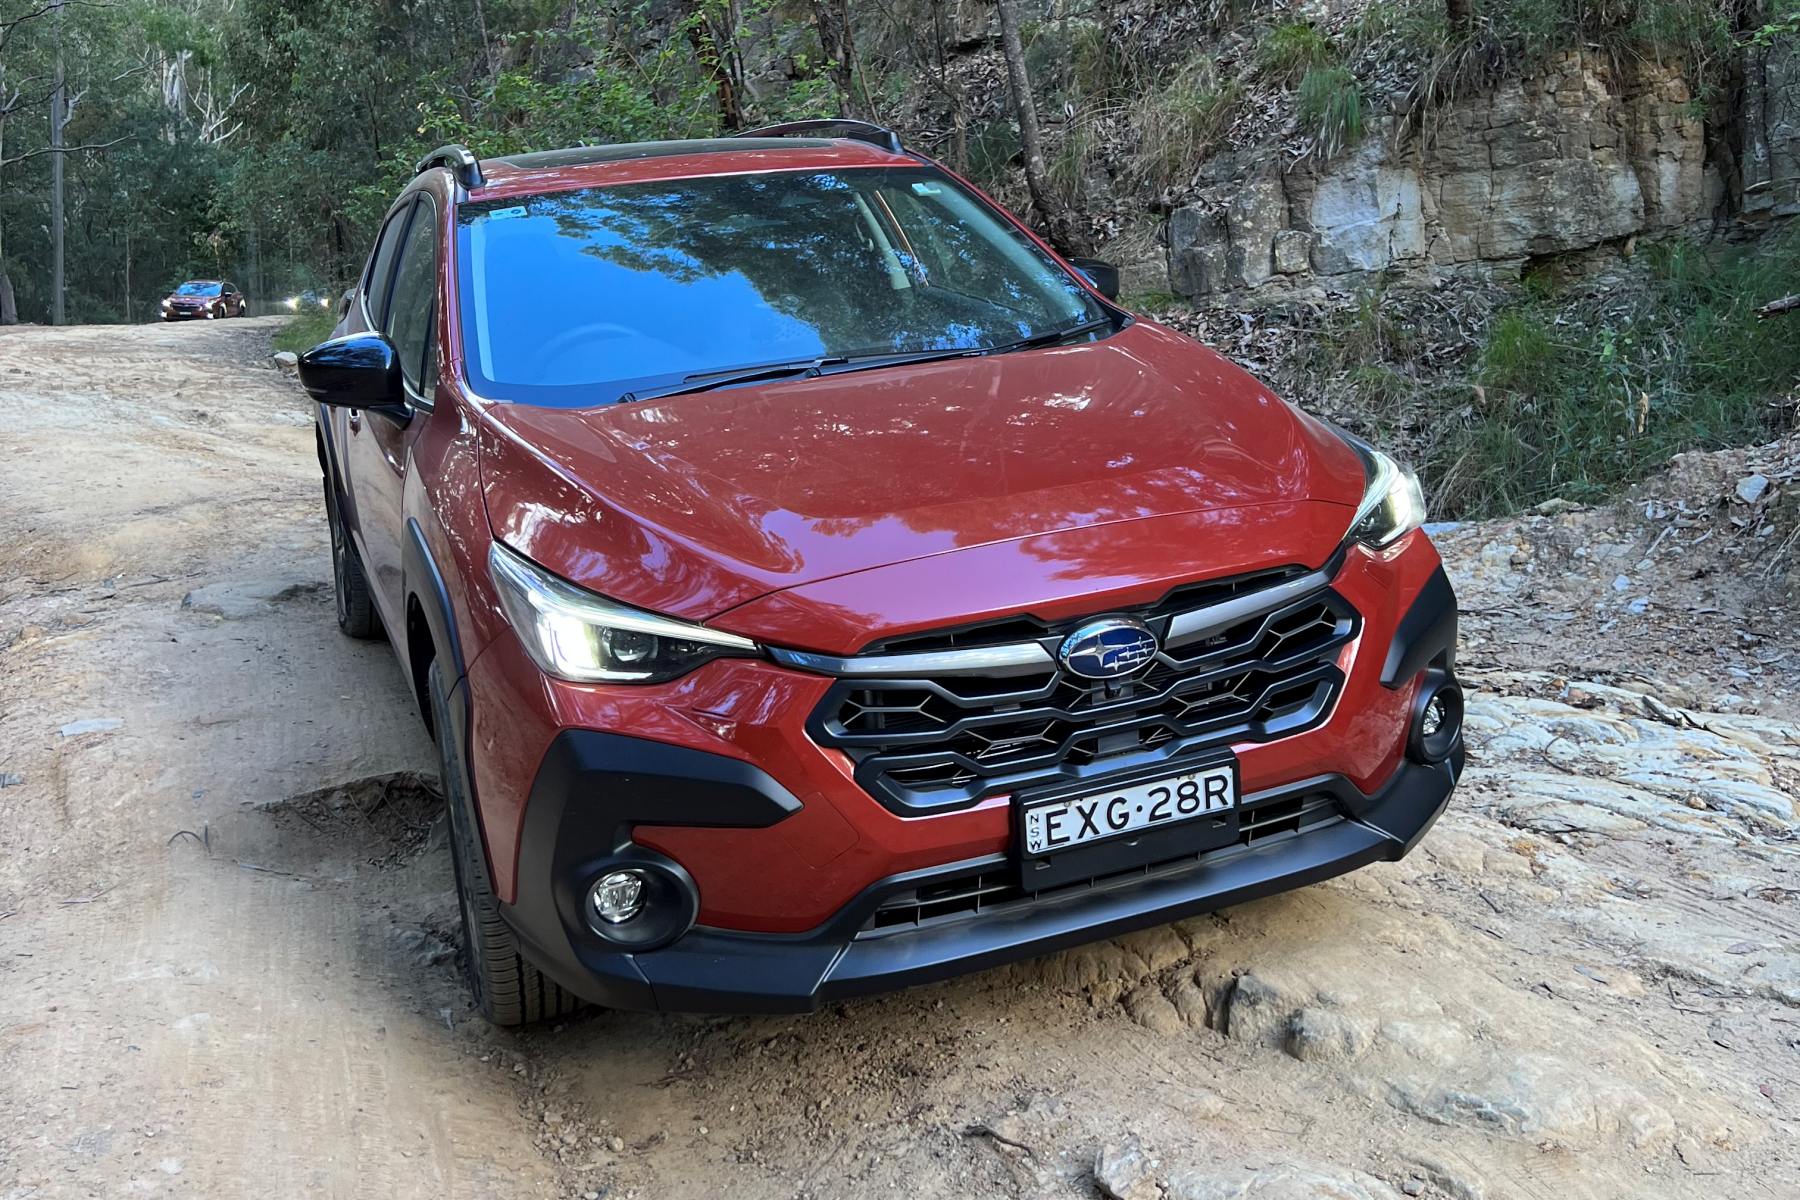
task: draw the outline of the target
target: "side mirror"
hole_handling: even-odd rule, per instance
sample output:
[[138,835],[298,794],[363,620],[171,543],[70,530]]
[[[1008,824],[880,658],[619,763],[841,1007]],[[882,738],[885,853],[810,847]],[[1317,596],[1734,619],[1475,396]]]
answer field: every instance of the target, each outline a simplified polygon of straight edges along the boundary
[[1120,272],[1117,266],[1097,259],[1087,258],[1076,258],[1069,261],[1104,296],[1110,300],[1118,300],[1120,292]]
[[312,397],[322,404],[358,409],[396,410],[405,408],[402,378],[396,349],[386,336],[373,332],[362,332],[331,339],[312,348],[299,357],[297,367],[299,381]]

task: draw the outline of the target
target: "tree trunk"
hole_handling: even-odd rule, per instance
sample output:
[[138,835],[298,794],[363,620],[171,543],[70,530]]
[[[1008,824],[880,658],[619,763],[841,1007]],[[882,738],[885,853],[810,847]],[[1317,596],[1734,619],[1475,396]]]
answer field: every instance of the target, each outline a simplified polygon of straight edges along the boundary
[[830,72],[838,95],[840,115],[849,117],[858,115],[858,106],[854,98],[855,54],[847,0],[814,0],[815,19],[823,53],[830,66]]
[[[0,225],[0,325],[13,325],[18,323],[15,292],[6,265],[4,234],[4,227]],[[6,117],[0,114],[0,161],[4,161],[4,149],[6,125]],[[0,67],[0,81],[4,80],[4,70]]]
[[1086,248],[1086,239],[1066,206],[1049,186],[1047,165],[1043,152],[1035,102],[1021,40],[1017,0],[997,0],[1003,53],[1019,128],[1027,187],[1046,237],[1057,250],[1066,256],[1083,254]]
[[52,243],[51,324],[59,326],[65,323],[65,243],[63,135],[66,122],[66,92],[61,44],[62,6],[58,5],[56,12],[56,56],[50,110],[50,131],[51,183],[50,212]]
[[689,4],[687,26],[688,37],[700,66],[713,83],[721,127],[728,132],[742,129],[744,123],[740,98],[731,74],[721,53],[702,3],[695,0]]

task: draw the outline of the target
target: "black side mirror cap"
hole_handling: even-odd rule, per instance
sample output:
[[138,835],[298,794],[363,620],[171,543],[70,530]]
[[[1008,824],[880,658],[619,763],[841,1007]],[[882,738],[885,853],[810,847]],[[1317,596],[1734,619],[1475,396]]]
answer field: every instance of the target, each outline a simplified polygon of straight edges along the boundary
[[1102,260],[1087,258],[1076,258],[1068,261],[1107,299],[1117,301],[1120,294],[1120,272],[1118,267]]
[[377,332],[361,332],[334,338],[305,351],[298,359],[297,372],[301,384],[316,401],[328,405],[358,409],[395,411],[406,407],[397,350],[387,337]]

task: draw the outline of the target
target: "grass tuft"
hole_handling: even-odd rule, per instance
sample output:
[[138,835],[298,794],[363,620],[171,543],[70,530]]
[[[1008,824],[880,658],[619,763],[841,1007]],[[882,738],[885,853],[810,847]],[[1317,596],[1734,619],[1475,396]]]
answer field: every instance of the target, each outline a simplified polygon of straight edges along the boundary
[[1320,155],[1328,159],[1361,137],[1364,129],[1364,118],[1361,92],[1355,76],[1345,67],[1332,66],[1310,68],[1301,79],[1298,92],[1298,109],[1301,122],[1313,132]]
[[1135,103],[1134,123],[1139,139],[1130,160],[1130,174],[1154,193],[1190,183],[1195,170],[1216,145],[1230,122],[1239,94],[1236,84],[1216,81],[1209,63],[1197,60],[1182,69],[1165,87],[1150,90]]
[[1337,54],[1328,36],[1309,22],[1296,22],[1278,26],[1270,32],[1258,47],[1257,56],[1258,67],[1266,75],[1277,79],[1292,80],[1315,68],[1333,65],[1337,60]]

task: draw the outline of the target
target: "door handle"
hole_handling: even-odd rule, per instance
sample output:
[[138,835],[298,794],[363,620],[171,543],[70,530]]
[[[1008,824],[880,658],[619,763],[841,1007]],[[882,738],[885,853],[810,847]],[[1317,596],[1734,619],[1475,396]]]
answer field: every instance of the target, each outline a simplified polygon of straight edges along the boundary
[[347,415],[347,423],[350,430],[354,432],[360,429],[362,422],[362,416],[360,410],[351,409]]

